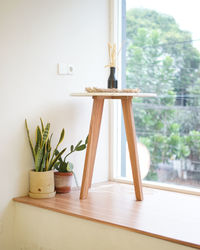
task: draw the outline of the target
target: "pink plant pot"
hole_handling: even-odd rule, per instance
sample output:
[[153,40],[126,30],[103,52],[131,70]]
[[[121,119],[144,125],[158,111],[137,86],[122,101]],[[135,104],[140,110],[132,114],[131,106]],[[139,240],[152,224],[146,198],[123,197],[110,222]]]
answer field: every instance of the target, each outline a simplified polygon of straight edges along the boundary
[[57,193],[69,193],[71,190],[72,181],[73,177],[73,173],[71,172],[54,172],[55,180],[55,188]]

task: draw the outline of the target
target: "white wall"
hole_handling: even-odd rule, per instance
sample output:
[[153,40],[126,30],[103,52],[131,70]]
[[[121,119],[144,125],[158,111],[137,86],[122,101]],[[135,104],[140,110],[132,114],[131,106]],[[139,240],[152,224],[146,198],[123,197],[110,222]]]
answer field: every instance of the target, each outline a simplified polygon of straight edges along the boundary
[[[0,137],[1,141],[0,148],[0,167],[1,171],[0,180],[0,250],[14,250],[13,239],[13,226],[14,212],[12,198],[16,196],[26,195],[28,191],[28,171],[33,165],[30,150],[25,132],[24,119],[27,117],[32,136],[36,125],[39,121],[39,117],[43,118],[45,122],[50,121],[52,130],[54,134],[53,141],[55,145],[63,126],[66,130],[66,137],[63,146],[69,146],[80,139],[85,138],[88,132],[92,101],[87,98],[73,98],[68,95],[72,92],[79,92],[87,85],[93,86],[106,87],[106,82],[108,75],[104,67],[107,63],[107,45],[109,34],[108,29],[109,25],[108,0],[8,0],[0,0],[0,110],[1,122]],[[95,168],[94,177],[94,182],[105,181],[108,175],[108,142],[107,138],[108,128],[107,106],[104,115]],[[58,62],[73,64],[76,72],[71,76],[57,76],[57,66]],[[83,168],[84,152],[70,157],[76,166],[75,170],[80,180]]]
[[[24,204],[16,203],[15,244],[16,250],[92,250],[192,250],[193,248],[158,239],[133,232],[112,226],[70,216],[65,215],[47,210],[30,206]],[[41,218],[39,225],[37,219],[37,218]]]

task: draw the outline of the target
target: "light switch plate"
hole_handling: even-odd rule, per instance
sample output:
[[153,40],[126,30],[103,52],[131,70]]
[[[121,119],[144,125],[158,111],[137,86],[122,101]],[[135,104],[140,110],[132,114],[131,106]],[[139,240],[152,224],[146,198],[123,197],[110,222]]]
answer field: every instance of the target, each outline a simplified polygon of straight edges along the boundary
[[59,63],[58,66],[58,74],[61,75],[67,75],[68,73],[68,65],[64,63]]

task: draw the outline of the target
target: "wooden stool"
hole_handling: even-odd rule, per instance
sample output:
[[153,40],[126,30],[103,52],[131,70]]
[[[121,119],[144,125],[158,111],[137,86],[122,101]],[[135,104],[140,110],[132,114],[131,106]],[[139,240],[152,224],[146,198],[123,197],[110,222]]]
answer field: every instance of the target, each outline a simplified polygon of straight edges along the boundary
[[76,94],[72,94],[72,96],[91,96],[93,99],[93,107],[91,117],[87,148],[86,153],[82,182],[80,195],[80,199],[86,199],[88,194],[88,190],[91,186],[96,152],[101,122],[103,110],[104,100],[107,99],[120,99],[122,104],[123,114],[127,139],[132,170],[132,173],[135,191],[136,198],[139,202],[143,200],[142,184],[141,180],[139,164],[137,148],[137,143],[135,129],[133,112],[132,105],[132,97],[155,97],[155,94],[141,93],[78,93]]

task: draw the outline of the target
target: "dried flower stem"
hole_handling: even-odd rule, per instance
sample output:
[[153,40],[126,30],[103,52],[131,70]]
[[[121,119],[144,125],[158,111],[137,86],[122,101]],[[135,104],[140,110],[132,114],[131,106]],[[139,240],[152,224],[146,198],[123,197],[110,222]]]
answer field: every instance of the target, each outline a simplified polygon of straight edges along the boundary
[[116,52],[116,44],[113,44],[113,45],[110,43],[108,43],[108,48],[109,60],[109,64],[104,67],[116,67],[116,58],[118,55],[120,51],[117,53]]

